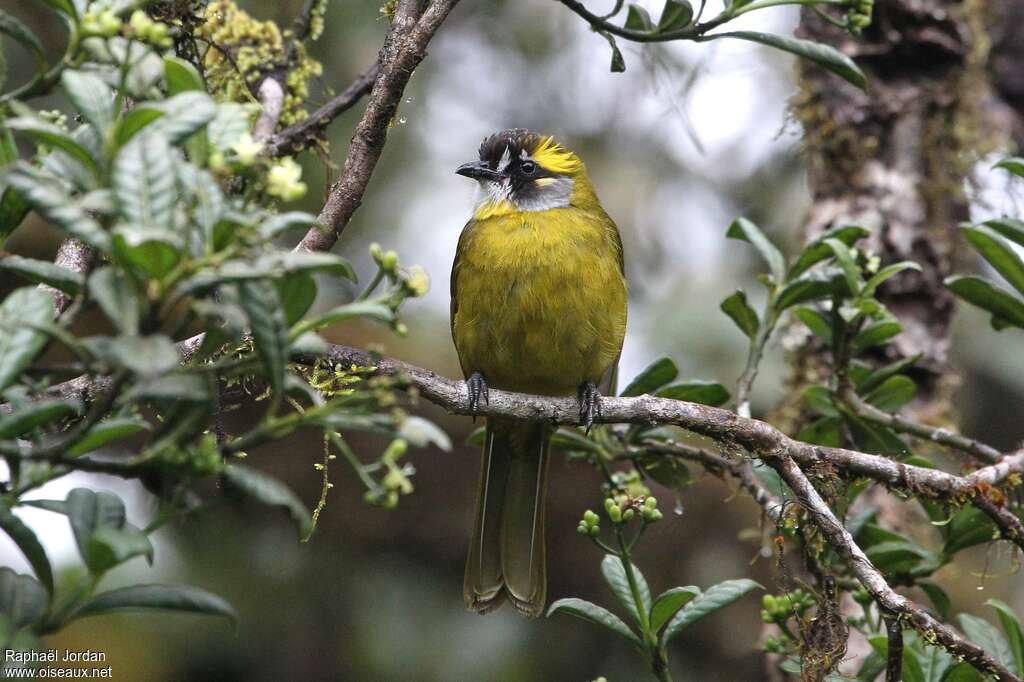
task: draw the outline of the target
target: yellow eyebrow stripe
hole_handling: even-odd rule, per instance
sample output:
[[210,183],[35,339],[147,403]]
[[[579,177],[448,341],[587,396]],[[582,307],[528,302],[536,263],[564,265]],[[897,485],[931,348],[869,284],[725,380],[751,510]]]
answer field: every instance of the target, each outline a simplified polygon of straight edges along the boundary
[[556,143],[552,136],[545,137],[531,155],[534,161],[550,172],[566,175],[574,173],[582,168],[582,163],[576,155]]

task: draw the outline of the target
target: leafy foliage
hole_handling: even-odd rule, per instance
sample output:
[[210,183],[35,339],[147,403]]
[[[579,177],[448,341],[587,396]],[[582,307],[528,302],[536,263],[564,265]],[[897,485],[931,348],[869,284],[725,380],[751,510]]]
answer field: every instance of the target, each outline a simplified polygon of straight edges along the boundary
[[[236,618],[227,602],[196,587],[146,584],[101,591],[103,576],[138,557],[154,561],[151,533],[162,524],[202,508],[211,488],[198,485],[207,478],[223,479],[227,495],[286,509],[306,539],[315,527],[309,508],[281,480],[234,461],[251,449],[308,427],[322,430],[328,450],[309,459],[325,486],[318,512],[330,487],[325,465],[341,450],[366,485],[370,500],[395,505],[399,494],[411,491],[411,467],[401,462],[407,446],[447,441],[436,427],[397,408],[402,389],[395,380],[369,380],[374,368],[316,360],[328,348],[316,333],[325,326],[355,319],[374,320],[404,334],[398,311],[406,299],[423,294],[429,284],[421,268],[403,268],[396,254],[373,247],[377,272],[369,286],[349,303],[319,315],[308,315],[322,278],[356,280],[352,266],[341,256],[288,251],[273,242],[287,232],[315,226],[316,216],[279,210],[280,201],[306,191],[289,162],[260,157],[261,144],[253,139],[254,111],[208,93],[201,69],[169,53],[168,27],[127,3],[105,4],[56,0],[47,3],[72,28],[66,56],[51,68],[31,34],[6,13],[0,14],[0,30],[38,52],[40,69],[33,80],[0,96],[0,237],[15,231],[30,210],[90,251],[92,273],[10,254],[0,255],[0,267],[29,282],[0,300],[0,451],[12,475],[0,498],[0,527],[28,558],[33,577],[0,568],[0,630],[8,646],[38,648],[39,638],[78,618],[131,609],[183,611]],[[154,519],[143,527],[128,519],[122,499],[109,492],[76,487],[62,500],[26,500],[26,494],[79,468],[139,479],[161,502]],[[25,505],[66,515],[90,582],[80,589],[61,590],[42,544],[17,513]],[[214,427],[211,418],[241,394],[265,403],[263,418],[244,434],[234,436]],[[391,441],[374,463],[365,464],[348,448],[343,432],[368,431]],[[62,93],[72,107],[68,113],[39,112],[18,100],[46,92]],[[82,337],[77,320],[94,311],[106,317],[108,332]],[[74,392],[63,393],[62,381],[78,376],[91,387],[87,407]],[[66,307],[37,283],[52,287],[68,298]],[[49,349],[60,349],[72,360],[55,364]],[[93,459],[90,455],[107,450],[122,457]],[[14,140],[33,150],[21,158]]]

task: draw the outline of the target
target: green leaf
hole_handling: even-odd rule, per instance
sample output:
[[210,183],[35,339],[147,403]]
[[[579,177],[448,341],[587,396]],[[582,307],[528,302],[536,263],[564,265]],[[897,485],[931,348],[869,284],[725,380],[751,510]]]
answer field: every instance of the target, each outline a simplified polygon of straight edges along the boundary
[[672,384],[657,391],[655,396],[704,404],[714,406],[719,406],[725,403],[731,398],[727,389],[719,383],[699,380],[689,380]]
[[890,455],[905,455],[911,452],[909,448],[890,428],[863,419],[851,413],[845,413],[843,418],[851,433],[857,445],[862,449],[872,453]]
[[856,264],[853,253],[846,244],[836,239],[829,238],[823,241],[832,250],[836,260],[842,270],[844,276],[848,287],[854,295],[859,295],[862,289],[863,283],[860,272],[860,267]]
[[205,87],[201,75],[188,61],[179,58],[169,56],[164,58],[164,75],[169,96],[188,91],[204,91]]
[[906,261],[891,264],[882,268],[875,274],[868,279],[861,294],[862,296],[867,297],[873,296],[878,287],[884,282],[902,271],[909,270],[921,271],[920,266],[914,262]]
[[32,54],[40,74],[46,70],[48,65],[44,48],[39,40],[21,21],[4,11],[0,10],[0,33],[8,36],[19,43]]
[[76,457],[98,449],[110,443],[127,438],[150,428],[148,422],[137,418],[119,418],[115,417],[100,422],[94,426],[80,439],[73,444],[64,454],[68,457]]
[[56,265],[52,262],[27,258],[12,254],[0,255],[0,269],[12,272],[34,282],[46,284],[75,297],[85,281],[83,275],[67,268]]
[[866,393],[876,388],[890,378],[913,366],[922,357],[923,353],[919,353],[912,356],[898,360],[882,367],[872,372],[861,380],[857,382],[857,389],[859,393]]
[[164,335],[132,336],[123,335],[114,337],[92,337],[85,340],[86,347],[100,359],[115,367],[122,367],[141,377],[154,377],[176,368],[181,360],[173,340]]
[[92,153],[84,146],[78,142],[62,129],[50,123],[32,118],[21,117],[9,120],[7,124],[10,129],[23,133],[38,144],[42,144],[59,151],[76,161],[95,178],[101,177],[101,171]]
[[1013,669],[1015,664],[1012,650],[1009,644],[998,630],[984,619],[966,613],[962,613],[957,616],[958,624],[968,640],[979,646],[1006,667]]
[[686,0],[667,0],[658,23],[658,32],[666,32],[684,28],[690,24],[693,18],[693,9],[690,3]]
[[255,349],[259,355],[264,369],[265,377],[270,386],[273,400],[279,400],[283,397],[284,379],[288,361],[287,352],[288,336],[284,312],[277,297],[277,292],[269,282],[242,282],[239,286],[239,302],[249,317]]
[[48,424],[81,411],[81,404],[75,401],[59,400],[45,400],[24,405],[7,414],[0,416],[0,439],[12,439],[23,435],[40,426]]
[[223,616],[236,621],[237,615],[232,607],[222,598],[199,588],[181,585],[141,584],[103,592],[88,600],[71,615],[74,619],[121,611],[156,610],[164,610]]
[[701,594],[701,590],[695,586],[677,587],[670,589],[658,596],[650,610],[650,626],[652,631],[656,633],[683,607],[692,600]]
[[232,464],[225,469],[224,474],[227,486],[266,505],[282,507],[288,511],[298,528],[300,537],[306,537],[312,529],[312,522],[309,510],[290,488],[274,477],[257,470]]
[[956,512],[946,527],[946,540],[942,550],[944,555],[951,557],[956,553],[966,548],[991,541],[997,537],[995,526],[985,513],[973,506],[965,506]]
[[608,43],[611,49],[610,70],[613,73],[623,73],[626,69],[625,61],[622,54],[613,35],[603,30],[595,29],[595,32],[602,36]]
[[799,441],[831,447],[840,447],[842,443],[842,419],[837,417],[823,417],[813,422],[799,432],[797,437]]
[[1024,293],[1024,262],[1011,245],[994,231],[984,226],[963,227],[962,231],[967,239],[983,258],[1019,292]]
[[748,579],[736,579],[722,582],[712,586],[684,606],[669,622],[662,636],[662,643],[666,644],[676,637],[686,627],[712,613],[726,607],[755,589],[764,588],[756,582]]
[[232,145],[251,130],[250,116],[246,108],[240,104],[231,102],[217,104],[217,112],[206,128],[210,146],[226,154]]
[[975,276],[954,276],[946,279],[944,283],[955,294],[970,303],[992,313],[995,318],[1017,327],[1024,328],[1024,302],[1001,287],[985,279]]
[[993,607],[996,611],[1012,652],[1014,665],[1012,669],[1019,675],[1024,671],[1024,637],[1018,616],[1008,604],[995,598],[987,600],[985,604]]
[[[901,673],[899,679],[903,682],[925,682],[924,674],[916,653],[911,646],[904,645],[901,662]],[[887,657],[888,647],[888,638],[884,635],[877,635],[868,638],[873,649],[883,658]]]
[[1008,157],[996,163],[993,167],[1004,169],[1020,177],[1024,177],[1024,159],[1017,157]]
[[311,275],[301,273],[275,283],[279,299],[285,315],[285,325],[290,327],[300,321],[309,310],[315,301],[317,293],[317,286],[315,280]]
[[576,598],[565,598],[556,601],[549,608],[547,614],[548,618],[555,613],[566,613],[599,625],[626,639],[636,646],[641,646],[640,640],[621,619],[602,607],[587,601]]
[[851,343],[851,349],[854,355],[860,354],[868,349],[882,344],[898,334],[902,331],[902,327],[900,323],[893,320],[884,320],[874,323],[866,327],[856,334]]
[[47,594],[38,581],[27,575],[16,574],[10,567],[0,567],[0,615],[5,616],[16,629],[40,622],[45,614],[48,602]]
[[125,526],[125,509],[122,500],[114,494],[103,492],[97,492],[84,488],[76,488],[69,492],[66,499],[66,510],[79,553],[91,571],[89,547],[90,538],[98,529],[107,528],[118,530]]
[[259,230],[262,237],[267,240],[273,239],[290,230],[298,228],[307,229],[317,223],[317,216],[304,212],[296,211],[268,216],[260,225]]
[[115,197],[123,220],[137,226],[154,229],[172,230],[174,212],[177,196],[172,151],[165,138],[148,131],[136,137],[117,154],[113,167],[112,183]]
[[865,401],[886,412],[894,413],[915,397],[917,388],[915,383],[907,377],[902,375],[896,375],[887,379],[879,386],[865,396]]
[[983,225],[998,233],[1005,238],[1010,240],[1024,247],[1024,222],[1019,220],[1007,217],[1004,217],[987,221]]
[[211,97],[204,92],[187,91],[173,96],[166,100],[154,105],[165,114],[148,129],[153,133],[162,136],[173,145],[178,144],[209,124],[217,114],[217,107]]
[[848,288],[843,277],[838,270],[827,270],[809,273],[792,280],[784,286],[777,296],[775,303],[776,308],[781,311],[798,304],[814,300],[826,298],[847,292]]
[[126,522],[121,528],[106,527],[97,527],[89,537],[86,550],[87,554],[86,563],[92,573],[101,574],[137,556],[144,556],[152,565],[154,549],[147,535],[140,529]]
[[924,581],[920,581],[917,585],[928,597],[941,620],[948,620],[951,611],[952,605],[950,598],[944,589],[934,582]]
[[691,481],[690,473],[687,467],[679,458],[661,455],[656,455],[641,459],[643,471],[657,482],[674,491],[681,491],[689,485]]
[[71,0],[42,0],[42,2],[59,13],[64,14],[67,18],[76,19],[78,15],[75,5]]
[[42,216],[62,229],[69,234],[105,253],[109,251],[110,243],[109,236],[98,222],[92,218],[84,208],[67,194],[53,179],[43,175],[28,165],[19,165],[7,175],[7,181],[24,199],[33,208]]
[[0,390],[7,388],[17,380],[23,371],[43,349],[46,344],[46,335],[35,328],[51,321],[54,309],[52,296],[34,287],[24,287],[12,291],[0,304]]
[[855,242],[870,235],[870,231],[863,227],[848,225],[830,229],[806,245],[804,249],[789,270],[788,277],[791,281],[814,265],[833,256],[833,250],[824,242],[829,239],[836,239],[848,246],[852,246]]
[[880,572],[887,574],[901,574],[910,573],[921,563],[934,561],[934,555],[926,549],[909,541],[889,541],[877,543],[865,550],[868,557]]
[[123,224],[114,229],[112,241],[114,254],[125,263],[131,264],[149,276],[160,278],[168,274],[179,262],[184,252],[183,244],[178,235],[168,229],[148,227],[141,224]]
[[777,284],[781,284],[785,277],[785,262],[781,252],[753,222],[741,217],[733,221],[726,233],[726,237],[746,241],[752,244],[769,266],[773,280]]
[[829,319],[825,317],[822,313],[807,307],[800,307],[794,310],[796,317],[808,327],[812,332],[830,346],[832,342],[832,325]]
[[831,391],[826,386],[820,385],[812,385],[805,388],[801,396],[803,403],[815,413],[823,416],[832,417],[838,417],[839,413],[834,403]]
[[854,61],[831,46],[793,37],[753,31],[736,31],[714,34],[706,37],[715,39],[729,37],[755,42],[791,53],[821,66],[861,89],[866,89],[866,78]]
[[630,397],[652,393],[657,389],[673,381],[678,376],[678,368],[670,358],[664,357],[653,362],[638,374],[620,394],[621,397]]
[[[601,570],[606,582],[621,604],[632,617],[637,624],[641,624],[641,617],[634,600],[632,592],[622,562],[618,556],[606,554],[602,561]],[[634,564],[632,567],[642,602],[645,615],[651,608],[651,595],[650,590],[642,574]]]
[[73,105],[102,137],[114,121],[114,93],[102,78],[92,73],[72,70],[65,70],[61,76],[61,82],[64,90]]
[[122,399],[127,402],[146,400],[205,403],[210,400],[209,384],[201,376],[194,374],[168,374],[157,378],[141,381],[131,388]]
[[140,299],[127,275],[113,267],[103,267],[89,275],[88,286],[92,298],[97,303],[107,317],[123,334],[134,335],[138,333],[141,316]]
[[39,580],[52,596],[54,589],[54,580],[50,562],[44,548],[32,530],[5,504],[0,504],[0,527],[15,543],[25,556]]
[[758,315],[748,303],[745,292],[738,290],[722,302],[720,308],[744,333],[748,338],[753,339],[757,334],[760,324]]
[[968,663],[962,662],[950,669],[942,678],[942,682],[985,682],[985,679],[981,673]]
[[146,104],[138,105],[130,111],[117,123],[114,134],[114,139],[118,147],[124,146],[137,134],[154,121],[165,115],[164,111],[152,104]]
[[627,19],[625,25],[626,29],[638,31],[651,31],[654,25],[647,11],[639,5],[631,3],[628,7]]

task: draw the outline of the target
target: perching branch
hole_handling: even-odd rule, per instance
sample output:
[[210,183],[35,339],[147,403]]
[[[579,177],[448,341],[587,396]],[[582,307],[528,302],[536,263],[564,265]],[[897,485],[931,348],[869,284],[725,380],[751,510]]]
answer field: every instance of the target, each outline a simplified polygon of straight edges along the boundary
[[[54,264],[83,275],[87,275],[91,269],[95,258],[95,250],[74,237],[67,237],[61,244],[55,257]],[[40,284],[39,288],[52,294],[54,299],[54,308],[56,316],[60,316],[71,304],[72,298],[64,292],[44,284]]]
[[380,69],[379,62],[361,74],[343,91],[313,112],[309,117],[272,136],[267,142],[265,152],[273,158],[297,152],[304,148],[309,142],[321,136],[329,124],[338,116],[352,107],[371,90],[379,74]]
[[258,99],[262,107],[262,110],[254,125],[253,132],[253,138],[257,141],[265,141],[271,137],[278,124],[284,108],[285,91],[283,86],[277,78],[271,76],[266,78],[260,83],[258,91]]
[[427,45],[458,0],[433,0],[420,15],[418,1],[404,0],[399,3],[390,31],[380,52],[380,70],[370,94],[366,109],[356,128],[340,178],[333,185],[318,220],[320,227],[313,227],[296,248],[309,251],[327,251],[334,245],[361,202],[386,141],[387,132],[412,73],[425,56]]

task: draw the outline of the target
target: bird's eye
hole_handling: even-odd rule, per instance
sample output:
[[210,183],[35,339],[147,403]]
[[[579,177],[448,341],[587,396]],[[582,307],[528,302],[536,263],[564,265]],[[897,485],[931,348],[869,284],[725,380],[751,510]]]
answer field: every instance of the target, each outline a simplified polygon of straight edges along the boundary
[[531,161],[524,161],[520,166],[520,170],[523,174],[528,176],[533,175],[536,171],[536,164]]

